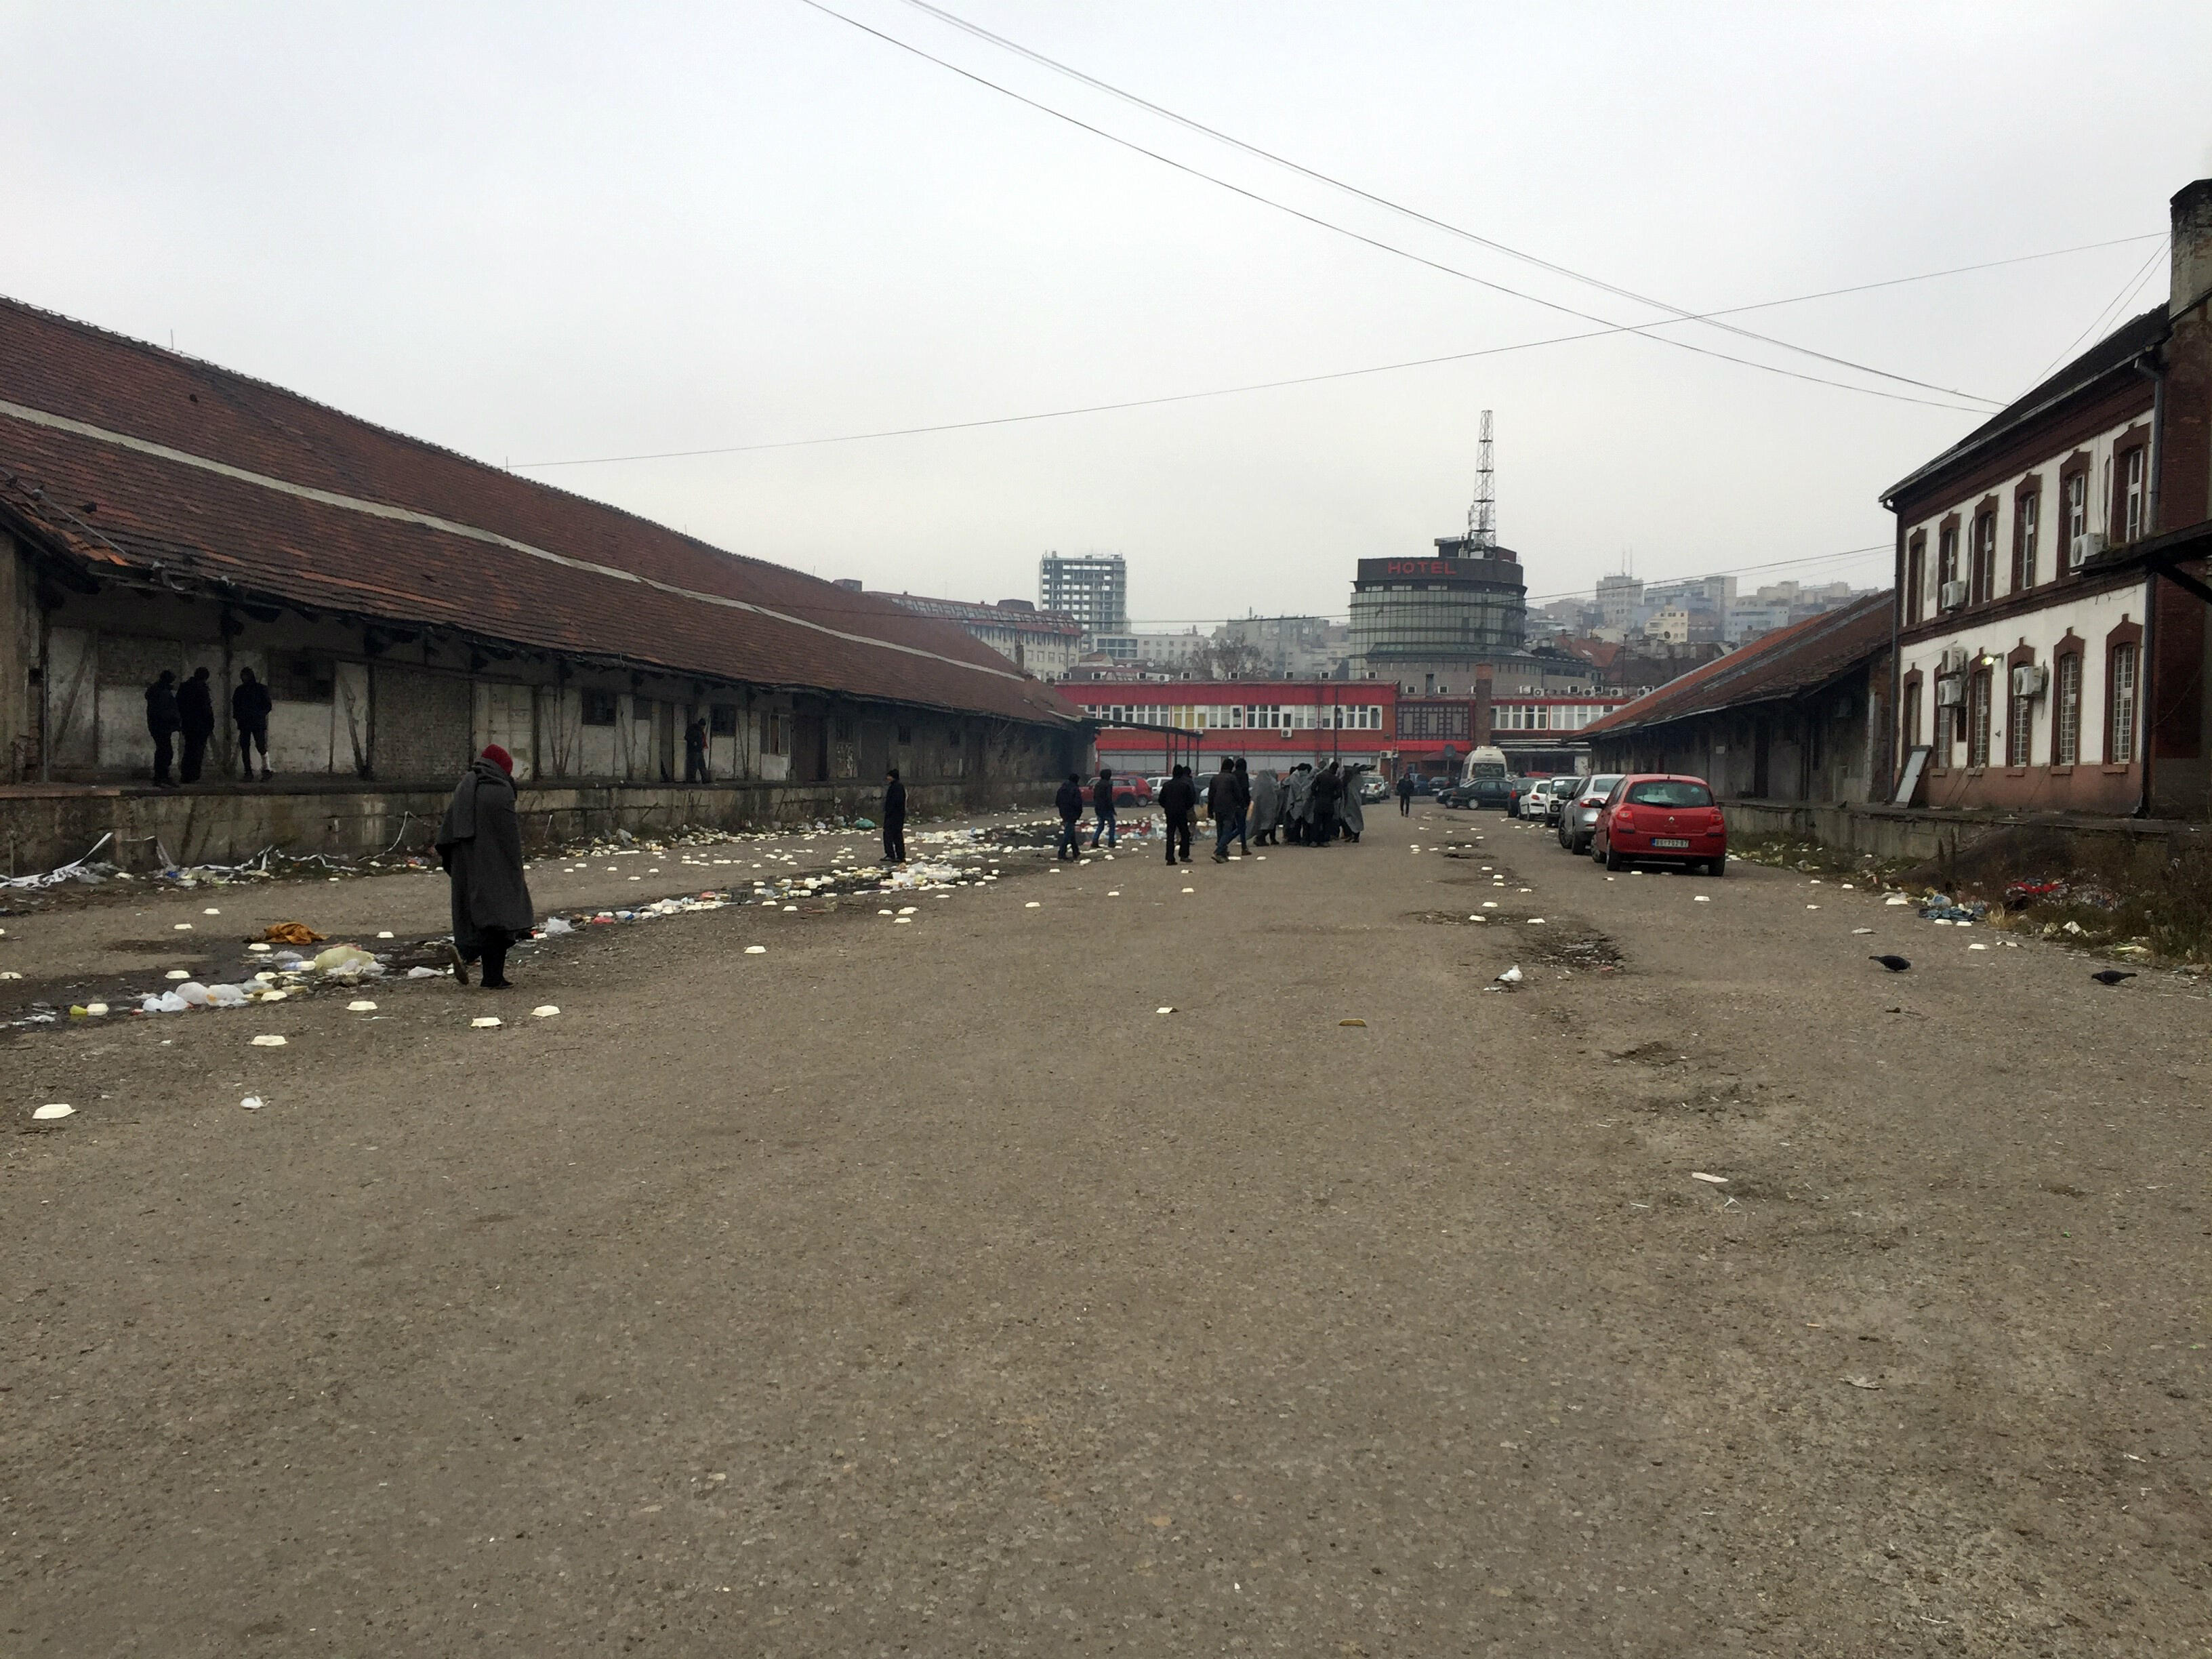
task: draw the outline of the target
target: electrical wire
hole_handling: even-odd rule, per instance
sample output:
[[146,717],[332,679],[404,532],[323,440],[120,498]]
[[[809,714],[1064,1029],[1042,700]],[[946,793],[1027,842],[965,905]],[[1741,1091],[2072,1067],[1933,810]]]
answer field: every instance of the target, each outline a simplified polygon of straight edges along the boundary
[[2154,249],[2142,265],[2125,282],[2118,294],[2101,308],[2088,325],[2036,377],[2027,390],[2040,385],[2063,363],[2070,361],[2082,344],[2094,335],[2100,337],[2107,317],[2124,314],[2127,304],[2139,289],[2165,251],[2165,238],[2161,236],[2160,246]]
[[1693,321],[1834,365],[1927,391],[1993,404],[1997,401],[1917,380],[1717,320],[1711,313],[1699,314],[1520,250],[1324,173],[1176,112],[1029,47],[925,0],[904,0],[907,4],[954,27],[1164,119],[1299,175],[1486,249],[1635,303],[1672,313],[1675,320]]
[[[866,24],[817,0],[799,0],[799,3],[1022,104],[1184,173],[1310,224],[1461,280],[1600,325],[1607,331],[1628,332],[1666,346],[1784,377],[1890,400],[1956,410],[1960,406],[1818,376],[1650,332],[1655,322],[1621,325],[1602,316],[1499,283],[1328,220],[1210,173],[1044,104]],[[1999,407],[2001,400],[1946,390],[1946,394]],[[1988,410],[1961,410],[1986,416]]]
[[[1620,325],[1499,346],[1237,386],[994,417],[759,443],[507,464],[510,471],[723,455],[856,442],[1050,420],[1274,390],[1422,368],[1595,338],[1633,330],[1636,325]],[[1780,307],[2093,251],[2164,236],[2164,233],[2151,234],[2002,258],[1720,309],[1698,315],[1696,320]]]

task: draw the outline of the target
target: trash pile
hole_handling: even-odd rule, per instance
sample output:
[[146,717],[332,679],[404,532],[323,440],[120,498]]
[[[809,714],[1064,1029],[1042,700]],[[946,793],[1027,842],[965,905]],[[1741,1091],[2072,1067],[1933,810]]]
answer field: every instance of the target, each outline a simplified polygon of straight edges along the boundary
[[[237,983],[204,984],[189,979],[164,992],[144,995],[137,1012],[144,1014],[167,1014],[208,1008],[225,1009],[280,1001],[298,992],[324,984],[349,986],[385,975],[386,964],[374,953],[356,945],[340,943],[309,958],[296,951],[275,951],[268,945],[256,944],[248,949],[270,953],[270,966]],[[86,1005],[83,1009],[71,1007],[72,1017],[90,1016],[95,1008],[104,1014],[104,1005]]]
[[1981,900],[1954,901],[1947,895],[1931,891],[1923,896],[1917,913],[1922,918],[1946,925],[1971,925],[1984,919],[1989,913],[1990,904]]
[[2004,889],[2003,900],[2007,910],[2022,910],[2038,903],[2078,905],[2105,911],[2118,908],[2119,897],[2094,881],[2031,878],[2012,882]]

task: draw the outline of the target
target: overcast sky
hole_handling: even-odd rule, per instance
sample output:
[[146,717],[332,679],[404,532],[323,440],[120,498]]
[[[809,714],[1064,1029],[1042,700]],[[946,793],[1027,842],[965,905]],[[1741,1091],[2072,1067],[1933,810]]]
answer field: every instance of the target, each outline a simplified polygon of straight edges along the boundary
[[[1325,229],[1109,143],[793,0],[610,6],[0,3],[10,72],[0,110],[9,203],[0,291],[240,370],[499,465],[779,442],[1183,393],[1510,345],[1593,325]],[[2212,6],[1298,4],[942,0],[946,9],[1181,114],[1571,271],[1697,312],[2162,231],[2170,193],[2212,169]],[[1434,367],[1114,413],[862,442],[532,471],[746,553],[879,586],[964,598],[1033,597],[1044,550],[1122,552],[1140,623],[1304,610],[1342,614],[1356,558],[1419,552],[1465,524],[1480,410],[1496,410],[1500,538],[1522,553],[1534,598],[1586,586],[1628,556],[1650,578],[1806,559],[1889,540],[1879,491],[1976,423],[1975,415],[1812,385],[1623,334]],[[2127,315],[2164,298],[2164,253],[2149,240],[1747,315],[1741,326],[1934,386],[2003,399],[2030,385],[2153,262]],[[1622,324],[1662,313],[1304,180],[960,32],[902,0],[823,0],[853,18],[1179,162],[1468,275]],[[1674,337],[1854,385],[1966,404],[1694,324]],[[1886,554],[1744,574],[1884,580]]]

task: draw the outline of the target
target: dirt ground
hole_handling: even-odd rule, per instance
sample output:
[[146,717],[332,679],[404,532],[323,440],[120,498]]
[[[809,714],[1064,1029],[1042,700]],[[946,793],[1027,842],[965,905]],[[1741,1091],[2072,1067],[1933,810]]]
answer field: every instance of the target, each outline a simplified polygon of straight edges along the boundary
[[[2198,1654],[2212,1650],[2207,995],[2172,975],[2102,988],[2080,955],[1931,923],[1828,879],[1739,866],[1725,878],[1605,874],[1532,828],[1427,807],[1374,812],[1363,845],[1170,870],[1149,848],[1057,872],[1048,857],[1008,858],[1001,882],[878,907],[742,908],[588,931],[534,949],[503,996],[431,981],[239,1011],[76,1022],[6,1035],[0,1408],[0,1651],[16,1654]],[[0,960],[27,1000],[122,980],[236,963],[240,933],[292,916],[332,933],[436,931],[443,884],[421,875],[111,900],[7,917]],[[696,891],[697,866],[533,871],[542,906]]]

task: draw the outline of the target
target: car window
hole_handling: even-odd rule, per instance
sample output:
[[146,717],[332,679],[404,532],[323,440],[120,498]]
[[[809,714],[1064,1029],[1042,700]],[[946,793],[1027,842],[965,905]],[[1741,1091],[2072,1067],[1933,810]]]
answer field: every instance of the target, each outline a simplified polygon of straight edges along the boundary
[[1594,799],[1601,799],[1609,793],[1620,781],[1620,775],[1599,775],[1592,777],[1587,781],[1586,793]]
[[1678,807],[1711,807],[1713,804],[1713,798],[1708,787],[1701,782],[1679,780],[1651,780],[1630,785],[1627,798],[1632,803]]

